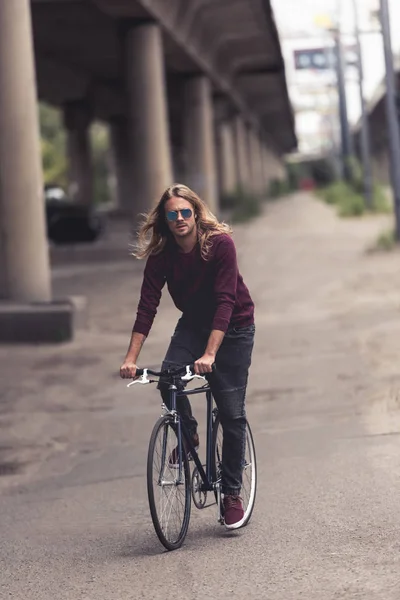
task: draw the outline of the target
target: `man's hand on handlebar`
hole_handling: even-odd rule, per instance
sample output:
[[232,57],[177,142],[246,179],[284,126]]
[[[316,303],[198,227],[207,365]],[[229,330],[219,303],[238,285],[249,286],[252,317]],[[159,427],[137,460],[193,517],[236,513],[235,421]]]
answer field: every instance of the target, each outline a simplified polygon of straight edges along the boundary
[[195,362],[194,367],[195,373],[199,375],[203,375],[207,373],[211,373],[213,370],[213,366],[215,362],[215,356],[210,354],[205,354]]
[[124,379],[135,379],[136,375],[137,367],[135,363],[133,361],[129,360],[125,360],[120,369],[120,377]]

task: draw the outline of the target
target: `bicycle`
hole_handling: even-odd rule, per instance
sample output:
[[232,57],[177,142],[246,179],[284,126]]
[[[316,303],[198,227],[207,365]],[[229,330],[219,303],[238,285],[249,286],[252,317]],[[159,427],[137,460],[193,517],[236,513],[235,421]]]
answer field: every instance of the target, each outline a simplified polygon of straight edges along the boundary
[[[199,510],[217,503],[217,519],[220,524],[224,524],[221,489],[222,429],[217,407],[213,407],[212,393],[205,377],[194,374],[193,364],[183,367],[156,372],[150,369],[138,369],[136,373],[137,379],[129,383],[128,387],[138,384],[158,383],[158,380],[149,379],[149,375],[169,382],[169,401],[170,409],[162,402],[163,413],[154,426],[149,443],[147,463],[147,486],[149,506],[152,520],[157,536],[167,550],[176,550],[183,544],[188,530],[191,508],[191,499]],[[207,408],[206,463],[202,464],[186,428],[176,408],[176,401],[179,396],[201,394],[206,394]],[[246,430],[246,449],[243,470],[243,484],[241,492],[245,512],[242,527],[248,524],[254,508],[257,484],[257,470],[255,448],[251,429],[247,421]],[[193,389],[178,391],[179,380],[186,383],[195,379],[201,379],[206,382],[203,386]],[[206,505],[208,491],[214,494],[214,501]],[[194,463],[193,472],[190,472],[189,460]]]

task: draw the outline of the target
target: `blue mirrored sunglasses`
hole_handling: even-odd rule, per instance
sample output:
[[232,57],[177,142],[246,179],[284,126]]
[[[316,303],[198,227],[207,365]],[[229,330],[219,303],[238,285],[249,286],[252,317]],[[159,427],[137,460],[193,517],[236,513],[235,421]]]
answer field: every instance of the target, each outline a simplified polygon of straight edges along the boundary
[[187,208],[176,211],[168,211],[166,217],[167,215],[167,220],[172,222],[177,220],[178,218],[178,214],[180,213],[182,217],[182,218],[186,220],[191,218],[192,214],[193,214],[191,209],[190,208]]

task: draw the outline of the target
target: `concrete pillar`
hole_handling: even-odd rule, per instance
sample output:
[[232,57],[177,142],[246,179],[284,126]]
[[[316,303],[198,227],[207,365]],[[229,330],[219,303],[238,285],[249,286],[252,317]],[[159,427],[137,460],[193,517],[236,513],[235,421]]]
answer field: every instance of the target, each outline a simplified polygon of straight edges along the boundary
[[256,140],[257,150],[258,172],[258,176],[259,194],[263,197],[265,197],[265,190],[266,192],[263,164],[263,150],[261,138],[258,132]]
[[113,162],[116,181],[116,189],[117,207],[122,213],[131,214],[134,208],[134,204],[136,197],[133,186],[132,169],[132,163],[130,147],[130,134],[127,121],[124,119],[119,119],[110,123],[110,136],[113,158]]
[[234,133],[231,121],[222,121],[217,124],[217,144],[218,162],[219,174],[220,190],[222,194],[230,194],[234,193],[238,185],[238,175],[237,171]]
[[166,97],[166,90],[161,31],[159,25],[152,23],[145,23],[131,28],[127,34],[126,44],[127,72],[127,88],[129,99],[132,177],[135,187],[133,197],[133,214],[135,223],[138,213],[147,212],[160,198],[165,189],[173,183],[173,179]]
[[263,155],[263,167],[265,175],[267,182],[267,190],[269,190],[271,185],[271,181],[278,178],[277,176],[275,160],[274,156],[272,152],[268,146],[264,146]]
[[266,170],[268,175],[269,181],[275,180],[284,181],[287,177],[285,164],[281,157],[272,150],[268,146],[264,152],[265,154],[264,164],[266,165]]
[[252,130],[250,126],[246,125],[245,127],[245,131],[247,146],[248,159],[249,169],[249,173],[248,190],[253,194],[257,193],[255,182],[255,171],[254,148],[254,141],[253,134]]
[[262,154],[262,150],[260,136],[257,130],[252,129],[251,132],[252,158],[253,168],[253,180],[254,192],[258,195],[264,195],[264,180],[263,175]]
[[278,175],[278,178],[283,182],[286,178],[286,171],[284,162],[280,156],[276,156],[275,158],[276,162],[276,166]]
[[267,194],[266,195],[267,187],[266,178],[264,168],[264,146],[262,136],[260,133],[258,136],[259,162],[260,182],[260,193],[263,198],[265,198]]
[[218,210],[215,146],[211,84],[207,76],[197,76],[188,79],[185,83],[184,102],[184,130],[183,135],[186,182],[208,205],[215,214]]
[[248,145],[249,167],[250,176],[249,183],[249,188],[252,193],[258,195],[260,192],[260,184],[259,161],[257,139],[256,134],[253,128],[249,126],[247,129],[247,141]]
[[268,148],[263,140],[260,141],[261,157],[262,180],[263,186],[263,192],[264,196],[268,196],[270,186],[271,174],[271,169],[269,161],[269,152]]
[[68,193],[71,198],[76,202],[83,205],[91,205],[94,199],[93,194],[93,170],[91,146],[90,134],[91,114],[89,106],[83,101],[73,101],[67,103],[64,107],[64,122],[67,132],[67,151],[69,164],[68,166],[69,186]]
[[266,169],[265,162],[265,146],[263,138],[261,134],[258,137],[259,158],[260,180],[260,192],[263,197],[267,197],[269,188],[269,178],[268,173]]
[[49,301],[51,296],[50,274],[46,230],[42,171],[41,167],[35,72],[34,65],[30,7],[30,0],[0,0],[0,296],[5,299],[24,302]]
[[236,149],[236,160],[238,179],[238,183],[243,190],[249,190],[250,180],[250,174],[249,153],[248,146],[247,129],[245,123],[240,115],[236,115],[234,119],[235,145]]

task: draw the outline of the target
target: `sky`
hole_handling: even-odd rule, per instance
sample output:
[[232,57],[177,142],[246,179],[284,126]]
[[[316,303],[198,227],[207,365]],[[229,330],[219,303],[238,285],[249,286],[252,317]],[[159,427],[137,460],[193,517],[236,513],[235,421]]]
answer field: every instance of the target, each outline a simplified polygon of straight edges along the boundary
[[[330,34],[321,27],[321,21],[330,20],[334,22],[340,17],[344,40],[350,44],[354,43],[354,16],[352,0],[271,0],[280,36],[285,63],[289,93],[296,113],[296,126],[301,151],[312,151],[321,147],[321,132],[326,131],[325,139],[332,127],[337,137],[338,133],[336,80],[332,72],[303,71],[296,70],[294,64],[294,50],[332,46]],[[370,101],[384,77],[384,61],[382,37],[380,33],[370,33],[379,27],[379,23],[370,19],[371,11],[378,8],[380,0],[356,0],[360,30],[364,32],[361,36],[361,42],[364,70],[364,95]],[[346,73],[346,89],[349,120],[353,125],[358,121],[360,114],[360,97],[356,69],[349,67]],[[400,0],[389,0],[393,52],[400,57]]]

